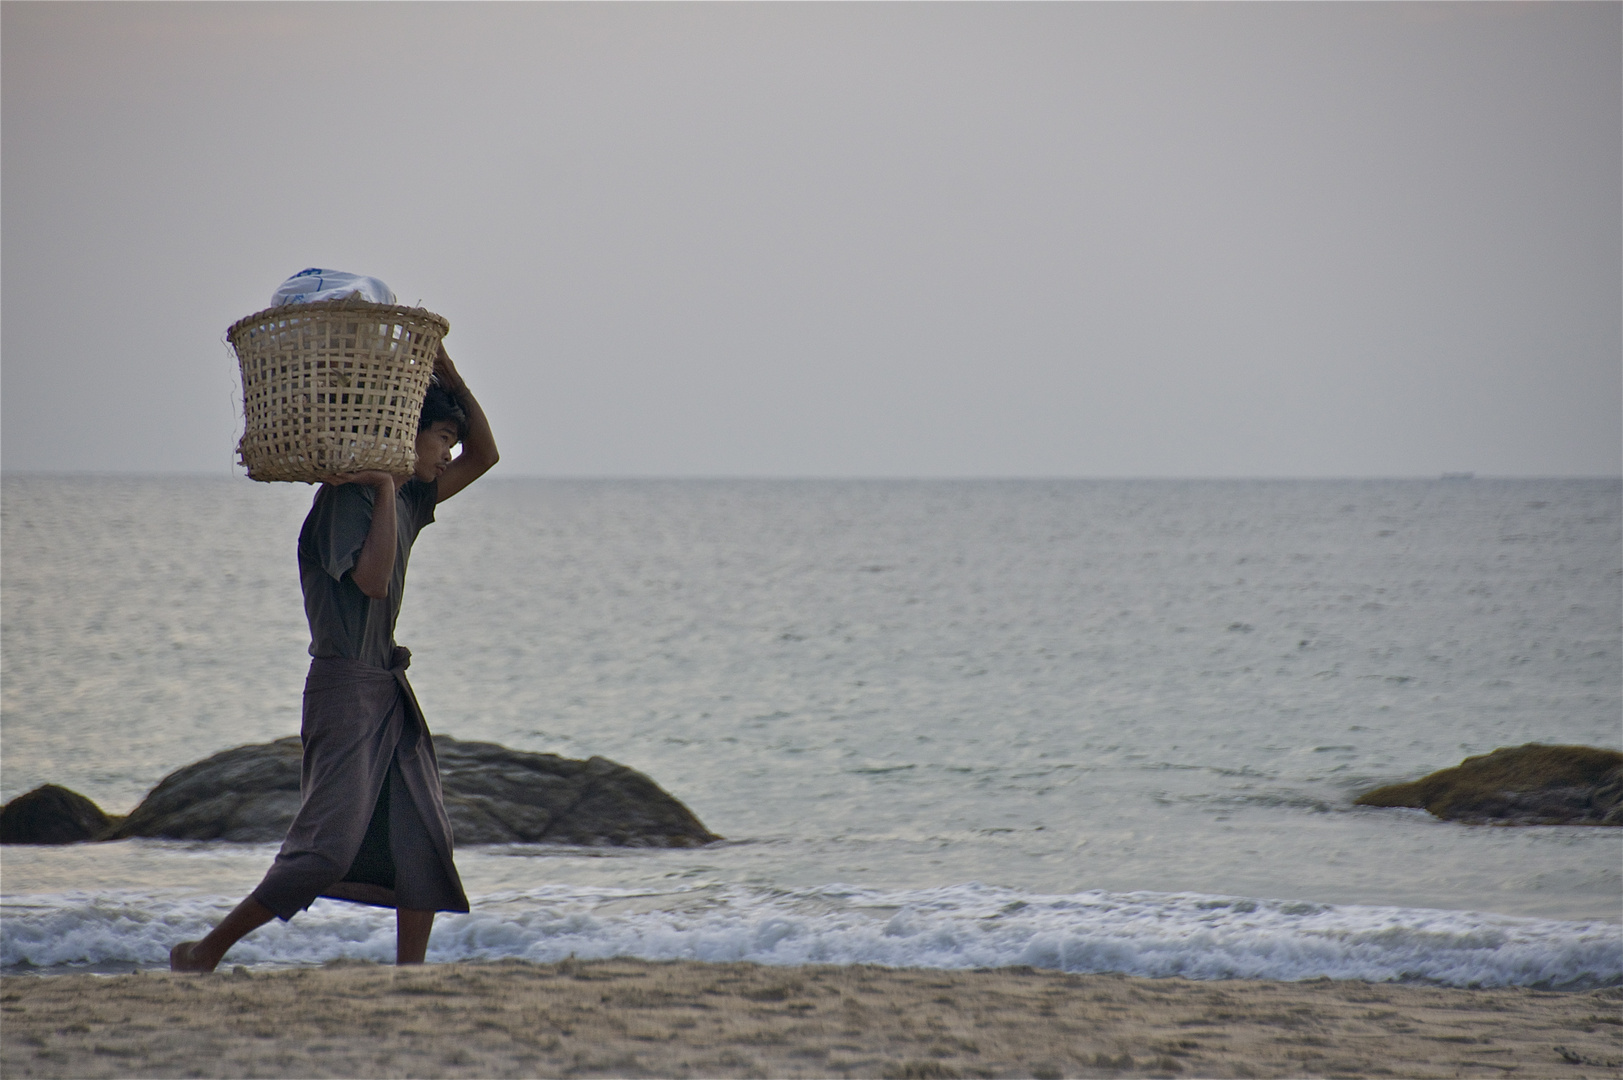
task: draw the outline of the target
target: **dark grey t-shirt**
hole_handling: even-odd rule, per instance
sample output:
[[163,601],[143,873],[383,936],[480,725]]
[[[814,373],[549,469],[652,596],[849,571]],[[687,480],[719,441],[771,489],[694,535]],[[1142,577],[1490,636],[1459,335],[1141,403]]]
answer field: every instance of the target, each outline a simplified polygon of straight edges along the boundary
[[371,599],[358,588],[350,574],[370,529],[375,492],[369,485],[321,485],[299,535],[298,556],[304,603],[311,634],[310,654],[314,657],[341,657],[388,669],[394,648],[393,633],[403,597],[404,582],[410,550],[421,528],[434,521],[438,482],[425,483],[414,478],[399,486],[396,491],[397,551],[386,599]]

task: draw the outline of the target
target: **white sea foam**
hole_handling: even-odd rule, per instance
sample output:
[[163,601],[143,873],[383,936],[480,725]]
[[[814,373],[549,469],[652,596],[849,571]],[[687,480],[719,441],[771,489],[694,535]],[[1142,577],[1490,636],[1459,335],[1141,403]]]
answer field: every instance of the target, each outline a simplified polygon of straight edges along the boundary
[[[471,914],[440,917],[428,952],[431,962],[520,958],[537,961],[615,956],[788,964],[825,963],[947,968],[1023,965],[1069,971],[1196,978],[1347,979],[1427,982],[1459,986],[1585,987],[1623,983],[1623,929],[1613,924],[1530,919],[1470,912],[1388,907],[1339,906],[1194,894],[1155,893],[1040,895],[972,883],[928,890],[889,891],[839,886],[797,891],[715,887],[661,893],[560,886],[478,897]],[[8,971],[95,969],[163,965],[172,942],[198,936],[227,910],[230,901],[160,894],[107,893],[36,896],[8,901],[0,928],[0,960]],[[309,912],[258,931],[232,949],[230,962],[267,965],[309,963],[344,958],[389,962],[394,950],[391,912],[320,900]]]

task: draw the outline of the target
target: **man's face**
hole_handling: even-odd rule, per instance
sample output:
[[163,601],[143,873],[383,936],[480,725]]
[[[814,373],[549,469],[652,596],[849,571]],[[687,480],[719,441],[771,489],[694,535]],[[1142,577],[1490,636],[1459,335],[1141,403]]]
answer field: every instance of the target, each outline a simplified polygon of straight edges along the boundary
[[430,482],[438,478],[452,461],[451,451],[458,441],[458,427],[453,421],[441,421],[435,422],[418,433],[416,440],[416,459],[413,472],[416,478],[424,482]]

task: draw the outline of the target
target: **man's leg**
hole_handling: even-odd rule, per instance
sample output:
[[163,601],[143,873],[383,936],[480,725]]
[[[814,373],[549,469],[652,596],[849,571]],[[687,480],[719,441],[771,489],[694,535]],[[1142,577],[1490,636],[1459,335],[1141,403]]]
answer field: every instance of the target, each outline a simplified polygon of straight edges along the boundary
[[461,898],[461,888],[451,881],[411,793],[398,749],[390,771],[389,791],[391,795],[388,819],[390,854],[396,872],[394,886],[397,915],[397,963],[402,965],[423,963],[435,914],[439,910],[456,909]]
[[397,965],[419,964],[424,961],[433,921],[436,911],[397,908]]
[[209,972],[214,970],[230,947],[248,933],[270,921],[275,916],[272,912],[250,896],[240,903],[205,938],[197,942],[183,942],[173,947],[170,956],[171,970],[186,972]]

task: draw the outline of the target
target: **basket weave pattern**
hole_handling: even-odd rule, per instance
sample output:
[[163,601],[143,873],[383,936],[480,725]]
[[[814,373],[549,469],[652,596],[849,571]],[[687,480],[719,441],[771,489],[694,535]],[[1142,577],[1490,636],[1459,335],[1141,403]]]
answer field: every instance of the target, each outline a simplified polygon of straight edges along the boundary
[[403,475],[413,469],[418,420],[440,341],[449,329],[447,320],[423,309],[341,300],[270,308],[238,321],[226,333],[240,364],[244,397],[245,430],[237,451],[252,480],[313,482],[332,473],[377,470]]

